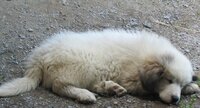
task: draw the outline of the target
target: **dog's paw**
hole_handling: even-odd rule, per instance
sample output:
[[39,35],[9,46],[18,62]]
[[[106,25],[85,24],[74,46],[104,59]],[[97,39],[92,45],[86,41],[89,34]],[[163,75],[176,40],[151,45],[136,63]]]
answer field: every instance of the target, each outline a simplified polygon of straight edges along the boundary
[[85,91],[79,94],[77,100],[82,103],[95,103],[96,102],[96,98],[95,95],[87,90],[85,90]]
[[111,81],[107,81],[106,83],[106,87],[109,92],[112,92],[118,96],[122,96],[127,93],[127,90],[118,84]]
[[191,83],[187,85],[182,89],[182,94],[186,94],[185,95],[189,94],[200,93],[200,89],[198,85],[194,83]]
[[118,96],[122,96],[127,93],[127,90],[124,88],[120,86],[113,86],[113,90],[116,94]]

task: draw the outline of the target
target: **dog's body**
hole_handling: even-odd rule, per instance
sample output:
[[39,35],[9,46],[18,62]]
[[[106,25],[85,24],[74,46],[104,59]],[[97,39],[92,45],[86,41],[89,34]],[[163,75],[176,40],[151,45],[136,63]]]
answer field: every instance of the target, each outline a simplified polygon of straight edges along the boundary
[[78,100],[82,102],[95,102],[96,98],[92,92],[104,95],[109,95],[116,94],[120,96],[127,92],[133,94],[158,93],[161,99],[167,103],[178,102],[181,93],[181,89],[185,86],[184,92],[189,93],[195,92],[199,90],[198,85],[191,83],[193,72],[190,61],[180,52],[166,39],[155,34],[143,31],[136,31],[138,32],[119,30],[105,30],[100,32],[90,31],[82,33],[66,32],[62,32],[53,36],[52,38],[46,41],[39,47],[34,50],[27,62],[27,69],[25,77],[16,79],[10,82],[3,84],[0,88],[0,96],[10,96],[34,89],[41,83],[43,87],[53,89],[51,90],[59,95],[70,97]]

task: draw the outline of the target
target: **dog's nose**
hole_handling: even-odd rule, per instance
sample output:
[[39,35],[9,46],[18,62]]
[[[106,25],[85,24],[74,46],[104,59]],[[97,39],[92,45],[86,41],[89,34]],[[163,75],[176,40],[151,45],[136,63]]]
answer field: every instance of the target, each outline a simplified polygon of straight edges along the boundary
[[179,97],[174,95],[172,95],[171,100],[172,98],[171,102],[175,104],[177,104],[178,100],[179,102]]

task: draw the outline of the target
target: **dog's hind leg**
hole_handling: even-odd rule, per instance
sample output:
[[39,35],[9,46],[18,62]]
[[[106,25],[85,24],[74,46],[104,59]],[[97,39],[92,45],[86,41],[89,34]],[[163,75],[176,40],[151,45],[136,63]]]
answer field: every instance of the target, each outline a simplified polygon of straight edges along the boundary
[[85,89],[78,88],[72,85],[68,84],[67,84],[63,82],[58,79],[57,79],[55,80],[54,81],[52,87],[53,92],[54,92],[59,95],[61,96],[65,96],[71,98],[72,98],[82,103],[93,103],[97,100],[96,99],[95,95],[91,92]]
[[191,83],[187,85],[182,89],[182,94],[185,95],[190,94],[199,93],[200,91],[200,89],[198,85],[194,83]]
[[95,87],[93,88],[94,92],[95,92],[101,95],[115,95],[116,93],[117,96],[121,96],[125,94],[126,92],[127,94],[127,90],[123,87],[116,83],[112,81],[103,81],[99,83],[93,86]]

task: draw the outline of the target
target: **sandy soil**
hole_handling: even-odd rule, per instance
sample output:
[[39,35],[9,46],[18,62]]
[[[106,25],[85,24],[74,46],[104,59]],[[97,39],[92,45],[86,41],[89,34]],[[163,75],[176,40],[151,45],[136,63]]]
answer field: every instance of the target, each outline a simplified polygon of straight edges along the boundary
[[[146,29],[154,31],[170,39],[175,46],[189,57],[191,60],[195,71],[200,70],[200,1],[198,0],[0,0],[0,77],[0,81],[1,83],[10,79],[23,76],[24,70],[24,65],[23,63],[29,53],[34,47],[38,46],[41,41],[47,38],[52,34],[64,29],[76,31],[84,31],[94,29],[116,28],[133,29]],[[98,97],[97,103],[92,105],[83,105],[66,98],[57,96],[51,92],[39,87],[36,90],[8,98],[0,98],[0,107],[3,108],[28,108],[32,107],[41,108],[87,108],[158,108],[160,107],[165,108],[187,107],[184,105],[194,105],[191,107],[200,108],[200,102],[199,95],[194,95],[195,99],[194,103],[189,100],[192,100],[191,96],[184,96],[180,104],[178,105],[171,105],[163,104],[158,98],[152,97],[136,97],[127,95],[119,98],[117,97]]]

